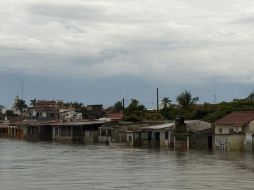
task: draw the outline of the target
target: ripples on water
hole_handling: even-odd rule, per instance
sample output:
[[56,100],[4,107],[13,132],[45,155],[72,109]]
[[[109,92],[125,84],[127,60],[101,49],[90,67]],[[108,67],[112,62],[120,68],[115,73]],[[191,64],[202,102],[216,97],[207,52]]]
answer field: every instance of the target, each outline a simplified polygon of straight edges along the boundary
[[187,152],[179,152],[166,150],[133,149],[92,145],[91,146],[77,145],[68,145],[48,143],[31,143],[23,141],[0,139],[0,190],[55,190],[106,189],[110,190],[115,189],[151,190],[164,189],[193,189],[197,190],[210,189],[226,189],[230,190],[237,189],[254,189],[254,168],[253,155],[244,153],[213,153],[193,151]]

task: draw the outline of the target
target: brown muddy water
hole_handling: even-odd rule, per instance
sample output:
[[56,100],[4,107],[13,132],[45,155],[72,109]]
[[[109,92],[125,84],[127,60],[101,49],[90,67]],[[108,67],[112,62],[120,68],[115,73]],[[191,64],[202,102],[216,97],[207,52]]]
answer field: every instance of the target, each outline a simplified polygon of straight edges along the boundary
[[193,151],[183,152],[168,150],[135,149],[94,145],[72,145],[48,143],[31,143],[24,141],[20,141],[5,139],[0,139],[0,190],[67,190],[96,189],[100,190],[105,189],[109,190],[120,189],[147,190],[174,189],[189,189],[202,190],[217,189],[229,190],[238,189],[254,189],[254,160],[252,154],[242,153],[224,153],[218,152],[214,153]]

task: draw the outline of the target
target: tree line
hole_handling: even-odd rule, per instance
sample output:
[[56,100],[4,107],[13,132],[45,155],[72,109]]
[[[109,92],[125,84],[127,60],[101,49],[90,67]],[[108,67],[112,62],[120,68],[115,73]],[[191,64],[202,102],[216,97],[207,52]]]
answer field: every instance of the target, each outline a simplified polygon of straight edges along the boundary
[[[154,110],[149,110],[142,104],[136,99],[132,99],[127,107],[123,108],[122,101],[119,101],[114,104],[114,106],[108,109],[112,112],[118,112],[120,111],[124,113],[124,121],[132,121],[134,122],[139,121],[153,120],[151,121],[160,120],[174,120],[177,115],[181,115],[188,119],[198,119],[207,121],[212,122],[217,120],[234,111],[254,111],[254,93],[251,93],[247,98],[243,99],[235,99],[230,102],[221,102],[217,104],[205,103],[201,104],[197,104],[199,97],[193,97],[190,91],[185,90],[177,96],[176,100],[177,104],[172,103],[172,100],[168,97],[164,97],[161,101],[160,109],[158,111]],[[83,103],[73,102],[69,102],[65,103],[61,103],[63,108],[75,108],[75,110],[86,114]],[[28,107],[24,100],[23,100],[16,96],[14,106],[22,115]],[[13,111],[8,109],[5,116],[13,116]],[[30,106],[35,105],[37,100],[33,98],[30,102]]]
[[235,99],[229,103],[224,101],[217,104],[205,103],[201,104],[197,104],[199,97],[193,97],[190,91],[185,90],[177,96],[176,100],[177,104],[173,104],[172,101],[169,97],[164,97],[161,101],[161,109],[157,112],[152,112],[146,109],[144,105],[140,104],[139,100],[133,99],[128,106],[129,107],[119,109],[119,105],[121,105],[120,101],[115,104],[118,110],[124,110],[125,121],[134,121],[155,120],[175,120],[176,116],[181,115],[187,119],[194,120],[192,119],[202,120],[206,121],[213,122],[217,120],[234,111],[254,111],[254,93],[251,93],[247,98],[243,99]]

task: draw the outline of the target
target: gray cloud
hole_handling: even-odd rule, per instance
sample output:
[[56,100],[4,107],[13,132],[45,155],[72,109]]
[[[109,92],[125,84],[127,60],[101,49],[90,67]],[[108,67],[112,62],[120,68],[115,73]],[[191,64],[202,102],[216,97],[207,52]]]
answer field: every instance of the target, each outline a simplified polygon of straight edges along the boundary
[[206,2],[199,0],[172,0],[168,1],[162,0],[155,1],[149,0],[130,0],[126,1],[112,0],[105,1],[101,0],[89,1],[70,0],[58,1],[40,0],[35,2],[31,0],[20,1],[16,0],[9,1],[3,0],[0,11],[0,72],[14,72],[32,75],[46,74],[52,76],[89,79],[93,80],[121,76],[134,77],[161,82],[167,80],[183,83],[199,84],[204,80],[215,77],[224,81],[250,84],[254,82],[253,74],[254,70],[252,66],[254,60],[253,49],[253,26],[245,23],[251,23],[253,12],[251,8],[254,4],[251,0],[244,0],[240,2],[235,0],[217,0],[210,2]]

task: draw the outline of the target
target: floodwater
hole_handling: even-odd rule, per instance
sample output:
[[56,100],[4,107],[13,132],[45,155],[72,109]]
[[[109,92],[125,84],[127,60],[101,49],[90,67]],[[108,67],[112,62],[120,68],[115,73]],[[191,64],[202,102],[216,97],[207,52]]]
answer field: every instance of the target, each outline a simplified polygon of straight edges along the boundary
[[171,189],[193,189],[198,190],[221,189],[225,190],[242,189],[254,189],[254,159],[252,154],[240,153],[224,153],[218,152],[214,153],[193,151],[185,152],[181,152],[168,150],[135,149],[94,145],[72,145],[48,143],[30,143],[25,141],[21,141],[5,139],[0,139],[0,190],[71,190],[96,189],[100,190],[105,189],[111,190],[118,189],[148,190]]

